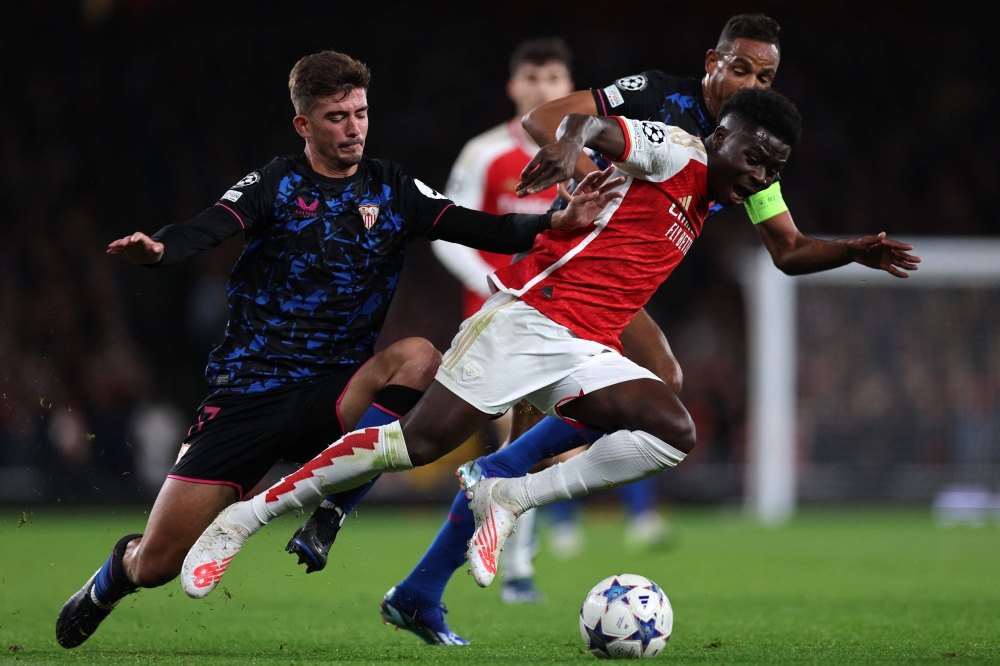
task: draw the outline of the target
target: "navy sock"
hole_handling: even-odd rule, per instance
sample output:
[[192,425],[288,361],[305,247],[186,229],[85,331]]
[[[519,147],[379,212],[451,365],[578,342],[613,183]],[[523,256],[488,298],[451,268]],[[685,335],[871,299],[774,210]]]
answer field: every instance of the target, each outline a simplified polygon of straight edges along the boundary
[[115,605],[121,598],[139,589],[127,577],[124,568],[123,559],[128,543],[135,539],[140,538],[143,534],[132,534],[124,537],[116,543],[108,559],[98,572],[95,578],[93,593],[99,603],[107,605]]
[[[386,425],[398,420],[413,407],[423,394],[423,391],[400,385],[387,385],[377,395],[372,405],[359,420],[356,429]],[[369,491],[381,476],[377,475],[365,485],[339,493],[326,496],[321,502],[321,506],[337,505],[346,517]]]
[[646,479],[620,487],[619,490],[620,495],[625,504],[630,518],[655,509],[656,487],[655,477],[651,477]]
[[465,555],[468,541],[472,537],[475,527],[474,518],[464,491],[459,491],[451,507],[450,513],[427,551],[408,576],[396,588],[398,597],[409,610],[437,607],[440,603],[445,588],[454,571],[466,563]]
[[524,475],[538,462],[594,441],[604,433],[594,430],[583,430],[555,417],[547,417],[506,447],[485,457],[489,471],[497,473],[488,475],[506,478],[516,478]]

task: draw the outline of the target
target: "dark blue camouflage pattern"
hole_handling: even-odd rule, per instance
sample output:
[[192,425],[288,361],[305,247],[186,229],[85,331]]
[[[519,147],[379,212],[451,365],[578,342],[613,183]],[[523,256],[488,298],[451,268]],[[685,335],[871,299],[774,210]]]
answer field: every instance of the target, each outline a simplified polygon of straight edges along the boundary
[[[442,199],[432,200],[417,191],[414,181],[404,176],[396,163],[365,157],[353,178],[327,179],[313,172],[303,158],[276,158],[263,170],[240,181],[237,200],[225,197],[219,201],[246,226],[246,244],[228,282],[229,321],[224,342],[210,354],[205,376],[213,392],[257,393],[295,382],[323,377],[370,357],[399,281],[408,240],[427,231],[449,202]],[[366,227],[358,206],[378,205],[378,215],[370,229]]]

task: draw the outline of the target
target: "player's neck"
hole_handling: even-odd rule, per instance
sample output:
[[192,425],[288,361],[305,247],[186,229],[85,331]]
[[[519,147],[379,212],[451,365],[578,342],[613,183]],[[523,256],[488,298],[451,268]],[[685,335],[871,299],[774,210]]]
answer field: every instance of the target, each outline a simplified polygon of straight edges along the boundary
[[346,178],[352,176],[357,172],[358,164],[348,165],[344,165],[338,162],[326,158],[313,149],[311,145],[307,142],[305,150],[305,155],[310,167],[319,175],[330,178]]

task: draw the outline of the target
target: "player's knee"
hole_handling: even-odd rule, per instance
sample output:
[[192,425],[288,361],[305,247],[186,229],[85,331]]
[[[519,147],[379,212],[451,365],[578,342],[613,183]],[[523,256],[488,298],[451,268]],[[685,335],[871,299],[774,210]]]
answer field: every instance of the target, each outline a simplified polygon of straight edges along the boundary
[[390,383],[399,384],[420,390],[425,390],[433,380],[443,357],[430,341],[422,338],[415,337],[405,339],[394,344],[391,349],[393,359],[396,366]]
[[694,449],[696,442],[696,431],[694,422],[689,413],[679,403],[675,405],[659,405],[651,409],[643,409],[640,414],[636,414],[633,422],[639,427],[632,427],[633,430],[642,430],[669,444],[674,448],[686,454]]

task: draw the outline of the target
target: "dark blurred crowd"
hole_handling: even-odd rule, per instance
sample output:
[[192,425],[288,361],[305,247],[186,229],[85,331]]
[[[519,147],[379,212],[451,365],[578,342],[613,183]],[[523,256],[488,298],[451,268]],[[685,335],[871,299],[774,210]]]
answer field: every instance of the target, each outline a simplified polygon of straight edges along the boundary
[[[299,56],[330,47],[367,61],[373,72],[370,153],[391,158],[439,189],[464,141],[512,115],[504,88],[508,51],[523,37],[561,34],[578,55],[573,72],[578,87],[602,86],[646,68],[697,77],[726,17],[746,7],[696,6],[653,12],[639,3],[610,14],[605,4],[585,3],[543,11],[526,1],[493,8],[442,4],[435,9],[372,2],[349,21],[340,5],[324,3],[285,14],[287,7],[163,0],[86,0],[79,2],[29,2],[7,8],[0,35],[0,204],[0,500],[107,501],[145,498],[156,491],[205,392],[202,365],[225,325],[225,279],[242,246],[240,237],[171,271],[129,267],[104,256],[105,244],[117,237],[185,220],[215,201],[234,181],[274,156],[301,151],[287,95],[287,72]],[[996,73],[987,66],[993,31],[958,12],[932,19],[904,6],[873,8],[857,3],[820,9],[789,2],[760,6],[781,22],[783,58],[775,86],[799,105],[805,118],[805,135],[783,180],[786,199],[804,232],[819,234],[997,234],[1000,230],[997,189]],[[684,399],[697,423],[700,446],[669,492],[691,499],[725,499],[738,495],[744,437],[746,368],[743,306],[733,249],[757,243],[744,212],[731,210],[712,220],[680,269],[648,307],[667,332],[685,370]],[[414,245],[383,341],[421,334],[445,349],[459,323],[459,289],[421,241]],[[834,318],[826,331],[831,339],[850,340],[836,334],[850,323]]]

